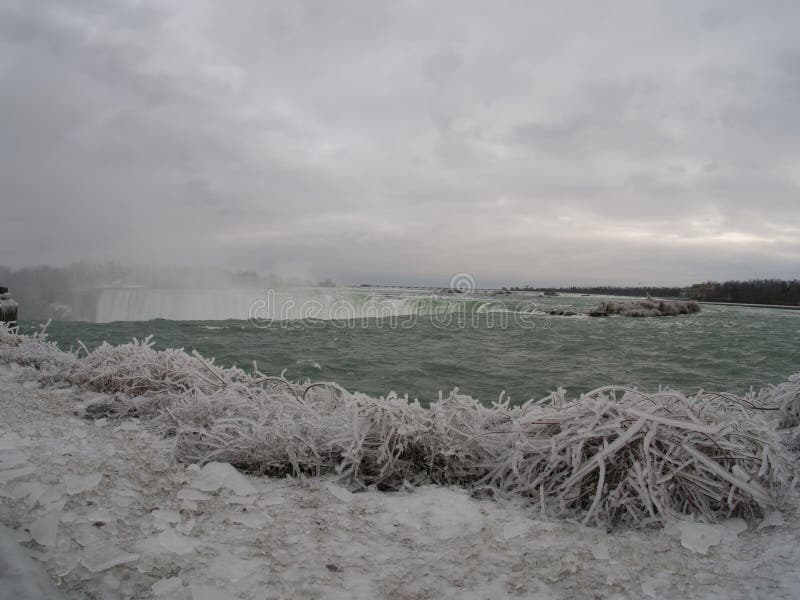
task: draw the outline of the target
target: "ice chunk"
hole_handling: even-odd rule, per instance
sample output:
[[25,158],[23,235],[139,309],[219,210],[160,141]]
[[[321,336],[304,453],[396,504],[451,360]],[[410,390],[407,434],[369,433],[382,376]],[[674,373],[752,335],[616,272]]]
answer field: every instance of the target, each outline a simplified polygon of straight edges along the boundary
[[22,477],[26,477],[34,473],[35,469],[31,466],[25,466],[16,468],[0,471],[0,485],[3,485],[9,482]]
[[742,518],[732,518],[724,521],[720,524],[723,528],[723,536],[722,543],[725,544],[730,543],[735,541],[739,534],[747,530],[747,524]]
[[195,464],[189,468],[190,474],[190,485],[199,490],[209,492],[225,488],[229,489],[241,496],[253,495],[256,491],[253,485],[238,471],[228,463],[210,462],[200,469]]
[[65,506],[66,502],[66,498],[59,498],[59,499],[46,503],[42,505],[45,511],[61,511]]
[[282,497],[265,497],[267,498],[262,498],[257,501],[256,505],[262,508],[280,505],[286,502],[286,498]]
[[641,582],[641,588],[644,595],[650,598],[658,599],[667,597],[666,592],[669,586],[669,580],[662,571],[654,576],[648,576]]
[[177,496],[178,499],[184,501],[203,501],[210,500],[211,496],[208,494],[200,491],[193,488],[185,488],[178,491]]
[[55,485],[49,485],[38,499],[39,504],[43,506],[57,501],[61,499],[67,488],[62,484],[57,484]]
[[39,598],[51,600],[60,600],[66,597],[56,588],[42,566],[35,563],[31,558],[27,550],[16,543],[13,538],[13,532],[0,524],[0,597],[7,599],[32,599]]
[[604,541],[600,541],[591,547],[591,552],[593,556],[596,560],[610,560],[610,554],[609,549],[607,545]]
[[265,565],[263,561],[250,559],[241,559],[229,553],[223,553],[215,558],[209,565],[208,572],[214,579],[231,581],[235,583],[244,579],[254,573],[259,572],[263,572]]
[[13,530],[14,534],[14,538],[16,542],[21,543],[25,543],[31,541],[32,539],[30,532],[24,529],[17,529]]
[[111,573],[106,573],[101,579],[102,584],[106,589],[113,590],[119,590],[121,584],[120,580]]
[[760,530],[767,527],[777,527],[785,525],[786,523],[783,516],[781,512],[777,511],[772,511],[766,515],[762,521],[758,526],[757,529]]
[[92,523],[108,523],[114,520],[113,515],[110,510],[103,508],[98,508],[91,511],[84,516],[85,520]]
[[721,526],[707,525],[706,524],[683,521],[678,524],[681,535],[680,540],[682,546],[694,552],[705,555],[711,546],[719,545],[725,532],[725,528]]
[[199,585],[197,586],[192,586],[192,600],[238,600],[238,598],[226,592],[210,586]]
[[152,585],[151,590],[154,596],[160,596],[169,594],[172,595],[183,587],[182,580],[178,577],[171,577],[169,578],[162,579]]
[[333,483],[327,483],[326,489],[335,497],[341,501],[347,503],[351,502],[353,499],[353,493],[346,489],[340,486]]
[[114,429],[115,432],[124,431],[137,431],[141,429],[137,420],[131,419],[133,420],[126,420],[123,424],[119,426]]
[[265,513],[257,511],[247,511],[243,512],[236,512],[232,513],[227,517],[230,522],[241,524],[249,528],[259,529],[272,522],[273,520],[270,516]]
[[196,519],[193,517],[184,522],[175,526],[177,531],[186,535],[189,535],[193,529],[196,523]]
[[156,523],[156,527],[160,529],[164,529],[168,528],[170,523],[179,523],[182,521],[182,517],[178,511],[167,509],[155,509],[151,514]]
[[102,473],[98,472],[96,473],[92,473],[82,476],[69,476],[65,477],[66,490],[69,495],[76,495],[93,489],[98,486],[103,477]]
[[514,520],[505,524],[502,529],[502,537],[507,540],[526,534],[530,528],[530,522],[522,519]]
[[16,485],[10,493],[9,497],[16,500],[26,498],[28,503],[33,504],[38,500],[45,491],[45,487],[40,482],[26,482]]
[[255,503],[256,497],[254,496],[231,496],[225,501],[229,504],[246,505],[251,505]]
[[54,572],[60,577],[64,577],[73,571],[78,565],[80,561],[80,555],[76,552],[70,552],[65,554],[56,554],[54,562]]
[[56,545],[56,541],[59,523],[61,515],[60,511],[50,511],[42,516],[32,523],[29,529],[32,537],[39,545],[52,547]]
[[96,573],[104,571],[118,565],[135,561],[139,559],[139,554],[128,553],[116,547],[109,543],[104,543],[84,547],[80,562],[90,571]]
[[28,439],[20,437],[19,435],[13,432],[8,432],[0,435],[0,450],[11,450],[26,446],[30,443]]
[[10,450],[6,451],[0,451],[0,470],[4,470],[27,465],[27,456],[24,454],[16,450]]
[[157,537],[158,542],[163,549],[169,552],[182,555],[194,552],[200,540],[182,535],[171,529],[167,529],[159,534]]

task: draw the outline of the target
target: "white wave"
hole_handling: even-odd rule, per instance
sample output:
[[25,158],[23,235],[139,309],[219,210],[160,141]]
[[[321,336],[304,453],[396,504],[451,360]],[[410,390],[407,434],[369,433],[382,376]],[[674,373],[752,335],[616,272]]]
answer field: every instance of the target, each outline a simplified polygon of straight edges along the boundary
[[144,321],[159,318],[173,320],[214,320],[235,319],[276,320],[280,321],[301,319],[342,320],[373,318],[392,318],[423,314],[444,315],[460,311],[468,313],[488,313],[509,311],[508,307],[494,299],[478,299],[470,297],[452,298],[433,294],[425,295],[419,291],[393,290],[380,291],[343,288],[334,290],[310,288],[259,291],[251,289],[177,289],[109,288],[101,291],[97,305],[94,321],[101,323],[116,321]]

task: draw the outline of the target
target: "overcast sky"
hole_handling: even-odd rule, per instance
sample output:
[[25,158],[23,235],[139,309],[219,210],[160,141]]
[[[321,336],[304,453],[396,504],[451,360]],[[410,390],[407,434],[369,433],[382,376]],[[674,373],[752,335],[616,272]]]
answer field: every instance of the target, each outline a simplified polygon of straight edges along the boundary
[[62,2],[0,0],[0,263],[15,267],[44,263],[61,265],[80,259],[179,265],[199,264],[337,279],[341,282],[446,283],[454,272],[472,272],[481,287],[510,283],[687,283],[708,278],[800,277],[800,5],[796,2],[643,2],[467,2],[133,1],[89,0]]

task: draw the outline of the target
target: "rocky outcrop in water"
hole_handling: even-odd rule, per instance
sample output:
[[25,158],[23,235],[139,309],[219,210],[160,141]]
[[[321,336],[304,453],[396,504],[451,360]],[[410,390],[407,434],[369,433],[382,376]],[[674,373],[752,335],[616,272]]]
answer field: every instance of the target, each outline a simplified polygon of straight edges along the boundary
[[599,306],[589,312],[589,316],[598,317],[617,315],[632,317],[646,317],[673,316],[696,313],[700,311],[700,305],[695,301],[684,301],[662,300],[649,298],[644,299],[602,302]]

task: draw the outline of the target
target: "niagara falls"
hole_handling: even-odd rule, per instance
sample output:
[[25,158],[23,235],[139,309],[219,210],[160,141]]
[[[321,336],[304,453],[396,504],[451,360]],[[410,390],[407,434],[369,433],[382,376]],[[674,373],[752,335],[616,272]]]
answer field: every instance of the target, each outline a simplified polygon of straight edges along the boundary
[[73,2],[0,1],[0,376],[0,600],[229,600],[794,599],[800,597],[800,229],[797,108],[800,97],[800,7],[791,3],[671,2],[561,3],[418,1],[114,0]]

